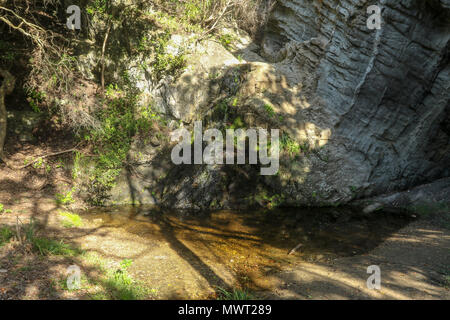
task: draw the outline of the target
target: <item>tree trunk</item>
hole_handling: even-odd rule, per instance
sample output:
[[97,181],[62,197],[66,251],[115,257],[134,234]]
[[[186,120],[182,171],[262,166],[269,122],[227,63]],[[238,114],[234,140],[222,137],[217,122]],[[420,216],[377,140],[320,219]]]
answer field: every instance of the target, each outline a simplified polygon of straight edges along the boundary
[[7,116],[5,102],[5,95],[12,93],[13,89],[14,89],[15,79],[8,71],[0,69],[0,75],[3,79],[0,89],[0,159],[3,160],[3,147],[5,142],[7,125]]

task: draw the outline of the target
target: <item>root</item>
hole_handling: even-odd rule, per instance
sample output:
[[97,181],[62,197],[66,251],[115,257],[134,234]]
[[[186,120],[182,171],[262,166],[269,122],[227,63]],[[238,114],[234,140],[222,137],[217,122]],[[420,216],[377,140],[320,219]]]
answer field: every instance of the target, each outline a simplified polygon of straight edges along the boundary
[[59,155],[66,153],[78,151],[77,146],[77,147],[62,151],[48,154],[40,156],[25,165],[17,167],[13,165],[8,161],[4,158],[3,154],[0,154],[0,160],[4,162],[7,166],[9,168],[15,170],[20,170],[28,167],[32,165],[38,161],[42,159],[51,157]]

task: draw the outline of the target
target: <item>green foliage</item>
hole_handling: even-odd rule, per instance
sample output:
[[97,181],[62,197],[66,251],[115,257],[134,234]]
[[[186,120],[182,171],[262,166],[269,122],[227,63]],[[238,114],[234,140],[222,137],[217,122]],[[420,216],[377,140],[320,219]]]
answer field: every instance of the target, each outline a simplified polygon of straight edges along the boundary
[[234,288],[230,291],[220,287],[216,287],[219,295],[218,300],[251,300],[255,298],[245,289],[244,290],[240,289]]
[[74,187],[66,193],[57,193],[55,196],[57,205],[66,205],[74,203],[75,201],[73,198],[73,194],[75,190],[75,187]]
[[186,62],[185,57],[182,51],[174,55],[168,52],[167,49],[171,36],[170,31],[166,30],[160,33],[144,34],[140,39],[137,48],[138,52],[145,56],[151,55],[153,58],[150,67],[145,61],[140,66],[145,70],[152,69],[152,74],[158,82],[163,76],[168,75],[178,76],[185,66]]
[[29,224],[24,226],[24,230],[26,238],[28,241],[32,242],[35,237],[35,233],[36,225],[33,218],[30,218],[30,220]]
[[82,218],[77,214],[69,212],[61,211],[60,210],[59,215],[64,218],[62,223],[64,227],[68,228],[75,227],[81,227],[82,225]]
[[40,105],[44,102],[46,98],[46,94],[45,92],[41,92],[33,89],[29,89],[28,91],[27,89],[27,100],[29,104],[33,111],[37,113],[41,113]]
[[285,199],[283,195],[276,194],[269,196],[265,190],[262,191],[255,196],[255,200],[256,200],[260,203],[266,203],[267,208],[269,209],[273,209],[279,206],[283,203]]
[[8,227],[6,226],[1,228],[0,229],[0,247],[2,246],[10,240],[14,235],[13,231]]
[[74,180],[78,178],[82,171],[82,167],[81,163],[83,158],[83,154],[79,153],[81,152],[76,151],[75,154],[72,170],[72,177]]
[[113,272],[109,271],[105,284],[109,294],[109,298],[121,300],[133,300],[142,299],[147,294],[147,290],[143,287],[138,284],[129,274],[127,270],[132,263],[132,260],[126,259],[121,262],[119,268]]
[[93,0],[95,1],[90,1],[86,8],[87,13],[92,16],[97,15],[103,16],[107,14],[108,8],[108,0]]
[[9,209],[5,209],[4,205],[1,203],[0,204],[0,214],[5,213],[10,213],[13,212]]
[[164,7],[170,12],[175,15],[178,19],[179,28],[183,28],[186,32],[194,32],[201,33],[205,26],[211,23],[211,17],[217,16],[222,7],[220,5],[223,0],[186,0],[182,1],[174,0],[169,0],[163,1],[159,0],[158,2],[163,2]]
[[95,300],[126,300],[145,299],[156,295],[157,291],[146,287],[139,282],[133,279],[128,270],[132,263],[131,259],[125,259],[121,261],[118,268],[114,269],[108,269],[109,263],[94,252],[85,252],[82,256],[83,260],[92,266],[100,272],[100,278],[90,280],[100,290],[90,296]]
[[450,289],[450,275],[445,275],[444,278],[444,284],[445,288]]
[[245,126],[244,122],[242,121],[241,116],[240,118],[239,116],[235,118],[232,124],[229,128],[230,129],[235,129],[244,128]]
[[155,60],[152,66],[154,75],[158,81],[165,75],[170,75],[177,76],[181,70],[185,67],[186,63],[185,56],[181,53],[175,56],[167,52],[167,47],[171,36],[169,32],[166,32],[155,39],[150,41],[150,44],[155,51]]
[[231,34],[223,34],[219,36],[219,41],[222,45],[222,46],[228,50],[231,50],[232,48],[232,44],[234,40],[234,36]]
[[295,155],[299,154],[302,149],[302,148],[299,143],[290,137],[287,133],[283,133],[280,138],[280,148],[285,151],[289,154],[291,155]]
[[41,158],[40,158],[34,162],[33,163],[33,168],[38,169],[42,167],[44,163],[43,159]]
[[61,240],[59,241],[42,237],[36,237],[36,225],[33,219],[31,217],[29,224],[22,227],[24,231],[26,239],[32,246],[33,250],[44,256],[51,255],[59,255],[67,257],[81,255],[83,251],[70,245],[65,243]]
[[445,203],[421,202],[423,203],[418,203],[408,208],[412,212],[425,219],[431,220],[438,225],[446,229],[450,229],[450,207]]
[[51,255],[59,255],[68,257],[72,256],[76,256],[81,254],[81,250],[74,248],[68,244],[65,243],[61,240],[59,241],[51,239],[38,237],[32,237],[31,242],[35,251],[44,256]]
[[[89,178],[89,186],[91,195],[90,202],[95,205],[102,205],[107,195],[107,191],[111,189],[115,184],[115,180],[119,173],[127,157],[133,137],[137,134],[146,135],[150,130],[152,121],[158,118],[156,114],[152,112],[150,107],[145,109],[137,115],[136,95],[130,90],[123,91],[117,86],[110,85],[107,89],[104,108],[96,115],[101,124],[100,128],[92,129],[84,134],[84,138],[92,143],[94,147],[95,158],[95,167]],[[80,170],[78,170],[81,159],[81,155],[75,158],[74,175],[78,176]]]
[[266,104],[265,103],[264,108],[270,118],[271,118],[275,116],[275,112],[272,106],[268,104]]

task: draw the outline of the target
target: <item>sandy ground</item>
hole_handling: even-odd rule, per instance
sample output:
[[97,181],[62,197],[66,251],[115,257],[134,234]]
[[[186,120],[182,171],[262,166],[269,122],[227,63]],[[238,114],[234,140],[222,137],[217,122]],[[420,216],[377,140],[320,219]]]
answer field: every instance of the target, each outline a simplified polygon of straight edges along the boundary
[[[439,228],[422,221],[417,221],[391,235],[387,240],[374,250],[364,255],[351,257],[339,258],[327,264],[315,263],[303,263],[294,269],[284,271],[277,275],[279,281],[274,282],[273,293],[268,297],[288,299],[300,299],[304,298],[315,299],[446,299],[450,299],[449,282],[445,280],[449,273],[450,263],[450,234],[449,230]],[[367,266],[376,265],[380,267],[381,275],[381,290],[367,289],[367,280],[370,275],[367,271]]]

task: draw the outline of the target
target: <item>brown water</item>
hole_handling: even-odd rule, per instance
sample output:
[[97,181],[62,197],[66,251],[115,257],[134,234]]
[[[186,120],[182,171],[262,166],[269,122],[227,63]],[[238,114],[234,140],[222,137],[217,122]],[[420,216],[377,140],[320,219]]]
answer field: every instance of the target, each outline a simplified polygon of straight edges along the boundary
[[[376,247],[389,235],[408,224],[412,219],[406,215],[378,211],[370,215],[364,215],[351,209],[341,208],[309,209],[282,209],[270,211],[217,211],[213,212],[163,211],[149,207],[133,207],[129,206],[92,210],[83,216],[90,220],[100,221],[103,226],[141,237],[149,248],[145,251],[154,260],[142,260],[135,268],[148,268],[146,278],[152,278],[152,284],[158,286],[160,291],[167,286],[167,279],[177,279],[174,284],[175,290],[169,294],[173,297],[203,297],[200,293],[193,295],[188,291],[199,291],[198,282],[205,280],[211,287],[216,286],[238,285],[253,288],[262,288],[260,280],[269,274],[303,262],[326,262],[341,257],[365,254]],[[294,253],[288,256],[289,251],[300,243],[303,245]],[[183,287],[183,293],[175,294],[177,286]],[[169,295],[167,290],[165,297]]]

